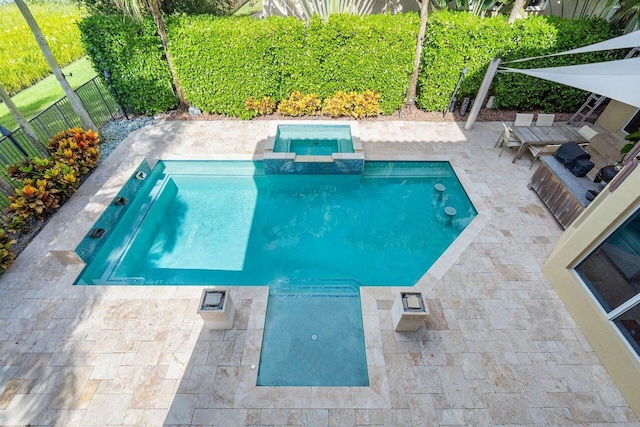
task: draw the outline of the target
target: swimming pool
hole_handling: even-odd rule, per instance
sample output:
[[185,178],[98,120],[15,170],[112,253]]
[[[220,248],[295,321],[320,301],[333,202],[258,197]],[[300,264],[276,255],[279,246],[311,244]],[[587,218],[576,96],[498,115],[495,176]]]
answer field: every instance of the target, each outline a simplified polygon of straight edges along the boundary
[[[419,279],[475,216],[476,212],[448,162],[366,162],[363,175],[265,175],[262,162],[234,161],[161,161],[149,172],[135,195],[129,195],[126,205],[111,205],[102,217],[114,217],[113,210],[120,210],[116,220],[98,220],[105,233],[99,239],[87,237],[76,251],[87,264],[76,283],[87,285],[123,284],[128,285],[266,285],[276,280],[309,279],[351,280],[367,286],[411,286]],[[445,214],[444,207],[453,207],[457,213],[453,220]],[[447,191],[441,192],[434,189],[434,184],[443,184]]]
[[320,284],[310,282],[294,283],[277,283],[270,286],[257,382],[257,386],[369,386],[369,381],[359,288],[357,284],[342,283],[333,281],[326,281]]

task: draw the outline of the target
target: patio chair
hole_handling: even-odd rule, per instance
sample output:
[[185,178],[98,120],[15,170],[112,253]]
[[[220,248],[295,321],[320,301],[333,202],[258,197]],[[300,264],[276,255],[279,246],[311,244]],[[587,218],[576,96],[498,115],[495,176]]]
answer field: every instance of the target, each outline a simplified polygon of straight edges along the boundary
[[528,148],[532,155],[533,155],[533,159],[531,164],[529,168],[530,169],[539,157],[543,155],[553,155],[560,148],[561,144],[551,144],[549,145],[539,146],[529,145]]
[[536,126],[539,127],[549,127],[553,125],[555,118],[555,114],[538,114],[536,122]]
[[498,147],[502,147],[501,151],[499,152],[499,158],[504,150],[505,146],[510,148],[517,147],[521,146],[523,144],[513,135],[511,130],[506,124],[502,123],[504,129],[494,148]]
[[588,141],[589,141],[598,134],[598,133],[587,125],[586,125],[581,128],[577,131]]
[[530,114],[516,113],[516,118],[514,122],[514,126],[531,126],[533,122],[534,114]]

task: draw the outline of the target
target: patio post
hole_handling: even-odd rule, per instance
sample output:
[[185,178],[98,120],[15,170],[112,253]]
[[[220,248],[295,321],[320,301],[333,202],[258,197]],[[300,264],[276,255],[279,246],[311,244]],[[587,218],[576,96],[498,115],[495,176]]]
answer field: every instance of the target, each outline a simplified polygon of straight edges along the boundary
[[470,131],[477,117],[481,107],[485,99],[493,79],[500,63],[500,58],[493,58],[490,63],[484,77],[474,102],[468,118],[464,126],[464,130]]

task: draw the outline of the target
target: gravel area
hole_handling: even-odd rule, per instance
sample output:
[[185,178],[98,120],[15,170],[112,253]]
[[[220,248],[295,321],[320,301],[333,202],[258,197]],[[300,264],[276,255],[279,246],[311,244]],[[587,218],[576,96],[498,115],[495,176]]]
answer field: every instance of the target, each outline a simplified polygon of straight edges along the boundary
[[111,121],[100,130],[100,141],[99,145],[101,152],[101,156],[98,164],[108,157],[113,150],[132,132],[143,127],[150,125],[156,122],[156,119],[152,117],[140,117],[127,120]]

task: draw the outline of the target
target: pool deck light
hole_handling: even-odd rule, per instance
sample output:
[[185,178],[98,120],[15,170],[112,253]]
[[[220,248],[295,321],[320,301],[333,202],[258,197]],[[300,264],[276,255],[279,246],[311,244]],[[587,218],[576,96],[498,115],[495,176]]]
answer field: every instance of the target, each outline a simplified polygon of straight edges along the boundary
[[423,325],[428,314],[421,292],[400,292],[394,301],[391,312],[395,332],[414,332],[419,330]]
[[235,314],[235,308],[228,289],[226,288],[209,288],[203,290],[198,310],[198,314],[201,316],[205,323],[206,328],[216,330],[232,328]]

